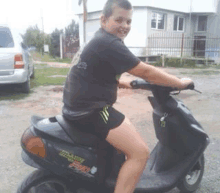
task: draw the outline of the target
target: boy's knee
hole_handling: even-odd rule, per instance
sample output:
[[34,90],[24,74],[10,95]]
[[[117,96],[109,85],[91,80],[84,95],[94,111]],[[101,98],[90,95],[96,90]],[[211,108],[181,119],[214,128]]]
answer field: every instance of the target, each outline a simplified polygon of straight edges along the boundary
[[143,154],[142,154],[145,160],[147,160],[149,158],[150,152],[148,147],[146,145],[143,150]]
[[149,148],[148,147],[143,145],[140,149],[138,149],[136,153],[135,158],[139,160],[147,161],[149,157],[150,153]]

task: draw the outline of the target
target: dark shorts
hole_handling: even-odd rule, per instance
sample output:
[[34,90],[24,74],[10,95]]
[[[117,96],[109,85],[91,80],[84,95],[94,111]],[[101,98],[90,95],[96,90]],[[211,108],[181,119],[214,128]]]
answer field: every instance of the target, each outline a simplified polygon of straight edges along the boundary
[[73,124],[83,132],[87,132],[93,134],[97,136],[103,140],[105,140],[108,134],[110,129],[113,129],[121,125],[125,118],[125,116],[121,113],[115,109],[111,106],[107,106],[100,109],[96,109],[95,111],[90,114],[77,119],[74,117],[69,116],[69,114],[65,114],[63,110],[63,113],[64,117],[75,123]]

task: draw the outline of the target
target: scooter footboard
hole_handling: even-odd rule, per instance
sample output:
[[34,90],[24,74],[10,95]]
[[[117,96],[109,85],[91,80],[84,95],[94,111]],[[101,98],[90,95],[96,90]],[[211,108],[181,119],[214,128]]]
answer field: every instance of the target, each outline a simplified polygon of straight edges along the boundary
[[[144,171],[136,188],[135,193],[143,193],[150,192],[148,193],[161,192],[166,192],[172,189],[177,186],[178,182],[185,176],[186,176],[188,172],[195,164],[197,162],[203,151],[203,148],[198,149],[195,153],[187,156],[186,155],[184,159],[172,160],[173,158],[172,156],[169,161],[168,155],[164,157],[164,155],[160,153],[164,150],[164,149],[163,145],[158,142],[158,143],[154,149],[151,153],[150,158],[147,163],[147,165]],[[164,154],[168,154],[167,150]],[[168,159],[165,158],[167,157]]]

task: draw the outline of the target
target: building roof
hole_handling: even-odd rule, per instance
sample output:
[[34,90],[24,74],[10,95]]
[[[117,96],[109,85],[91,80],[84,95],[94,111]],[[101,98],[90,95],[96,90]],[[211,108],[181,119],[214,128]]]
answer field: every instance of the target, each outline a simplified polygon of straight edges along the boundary
[[[216,12],[216,10],[217,4],[219,0],[206,0],[201,3],[201,0],[183,0],[185,1],[179,0],[165,0],[167,1],[161,0],[129,0],[132,4],[133,7],[150,7],[167,10],[185,13],[189,13],[191,4],[192,4],[191,11],[196,13],[199,12],[205,12],[212,13]],[[97,3],[94,4],[94,1],[90,0],[88,0],[87,3],[88,11],[89,13],[99,11],[103,9],[104,5],[107,0],[97,0]],[[82,5],[74,12],[78,15],[82,13],[83,11],[83,7]]]
[[[175,10],[161,8],[152,6],[133,6],[133,8],[148,8],[161,10],[165,11],[176,12],[185,14],[189,14],[190,12],[186,12]],[[197,15],[198,14],[215,14],[214,10],[213,12],[191,12],[191,14]],[[102,11],[102,9],[99,10],[87,12],[90,13],[97,13]],[[84,13],[80,12],[82,13],[75,14],[77,15],[81,15]]]
[[214,14],[216,13],[214,12],[192,12],[192,15],[202,15],[205,14],[203,15],[209,14],[207,15]]

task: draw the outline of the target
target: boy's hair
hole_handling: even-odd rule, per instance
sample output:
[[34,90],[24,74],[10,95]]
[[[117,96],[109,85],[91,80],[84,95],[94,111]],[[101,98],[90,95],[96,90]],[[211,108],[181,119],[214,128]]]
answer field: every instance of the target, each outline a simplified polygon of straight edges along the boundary
[[132,7],[131,3],[127,0],[108,0],[105,5],[103,9],[102,14],[107,18],[108,18],[112,15],[114,7],[115,6],[128,10],[131,10],[132,8]]

